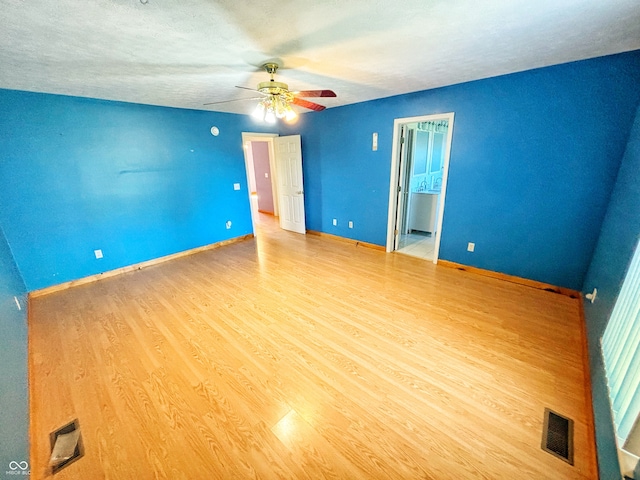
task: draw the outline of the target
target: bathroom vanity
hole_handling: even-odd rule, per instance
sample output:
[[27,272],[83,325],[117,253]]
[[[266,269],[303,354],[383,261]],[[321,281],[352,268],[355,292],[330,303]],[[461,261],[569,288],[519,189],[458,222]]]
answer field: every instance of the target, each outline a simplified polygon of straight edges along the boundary
[[439,197],[440,192],[432,191],[424,191],[420,192],[415,192],[411,193],[410,209],[409,214],[409,232],[414,231],[420,231],[435,234],[437,226],[437,217]]

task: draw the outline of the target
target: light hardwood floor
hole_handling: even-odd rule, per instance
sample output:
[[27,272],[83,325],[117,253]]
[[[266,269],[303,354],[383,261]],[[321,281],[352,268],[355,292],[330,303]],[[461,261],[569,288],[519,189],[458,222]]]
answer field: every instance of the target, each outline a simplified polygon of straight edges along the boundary
[[[253,239],[35,299],[30,304],[31,478],[48,478],[49,432],[77,417],[82,429],[86,456],[54,476],[58,479],[226,479],[230,478],[445,479],[596,479],[595,452],[585,396],[578,300],[433,264],[421,259],[359,247],[329,239],[284,232],[268,224]],[[575,467],[540,449],[545,406],[575,420]]]

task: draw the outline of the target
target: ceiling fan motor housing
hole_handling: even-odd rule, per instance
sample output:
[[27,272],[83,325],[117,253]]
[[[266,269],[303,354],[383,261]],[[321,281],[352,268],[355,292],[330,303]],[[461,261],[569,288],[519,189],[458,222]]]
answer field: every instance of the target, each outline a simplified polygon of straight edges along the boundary
[[271,78],[270,81],[259,83],[257,89],[260,92],[266,95],[279,96],[283,96],[288,102],[294,97],[290,92],[287,84],[275,81],[273,77],[276,73],[279,66],[275,63],[264,63],[263,68],[270,74]]
[[263,94],[272,95],[286,95],[290,93],[287,84],[271,80],[271,81],[259,83],[257,90]]

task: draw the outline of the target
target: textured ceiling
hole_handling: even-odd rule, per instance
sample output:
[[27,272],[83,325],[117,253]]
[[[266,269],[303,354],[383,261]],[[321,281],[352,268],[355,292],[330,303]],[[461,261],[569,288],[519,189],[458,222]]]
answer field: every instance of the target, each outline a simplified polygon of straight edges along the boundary
[[206,107],[202,103],[252,97],[252,92],[233,88],[237,85],[252,87],[269,76],[258,67],[267,60],[278,59],[283,66],[276,79],[296,90],[324,88],[334,90],[339,97],[316,99],[330,107],[431,88],[602,55],[640,49],[640,2],[636,0],[323,0],[221,0],[85,0],[0,0],[0,88],[84,96],[148,104],[243,113],[250,113],[256,102],[241,101]]

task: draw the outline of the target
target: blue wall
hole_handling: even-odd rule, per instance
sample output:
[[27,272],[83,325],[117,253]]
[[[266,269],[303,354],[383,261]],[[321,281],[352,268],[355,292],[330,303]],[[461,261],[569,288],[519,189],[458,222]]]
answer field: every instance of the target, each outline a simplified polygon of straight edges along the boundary
[[[0,221],[29,291],[72,280],[250,233],[252,229],[240,132],[259,130],[246,116],[166,108],[53,95],[0,90]],[[209,133],[213,124],[221,129],[217,138]],[[96,260],[94,249],[103,250],[104,259]],[[234,191],[233,183],[241,183],[241,191]],[[232,229],[225,229],[226,220],[232,220]]]
[[636,246],[640,238],[640,109],[638,109],[633,127],[600,235],[595,252],[584,286],[584,292],[591,292],[595,286],[598,290],[596,303],[585,302],[585,313],[589,344],[594,409],[601,478],[620,478],[614,475],[619,472],[614,440],[614,430],[601,351],[600,342],[621,287]]
[[[12,471],[9,467],[11,462],[29,462],[28,416],[27,355],[26,290],[14,261],[3,232],[0,227],[0,427],[0,477],[4,479],[7,471],[23,472],[21,468]],[[18,299],[21,306],[19,311],[14,298]],[[11,478],[8,474],[5,478]]]
[[[307,228],[382,245],[386,243],[386,234],[393,124],[394,119],[428,114],[454,112],[453,141],[440,255],[443,259],[579,290],[585,277],[640,98],[640,51],[561,65],[447,87],[336,108],[303,116],[299,125],[281,132],[301,132],[304,162]],[[371,133],[379,132],[379,150],[371,151]],[[465,250],[469,241],[477,243],[474,254]],[[346,228],[349,220],[355,221],[353,230]],[[338,218],[338,227],[331,226],[332,218]]]

